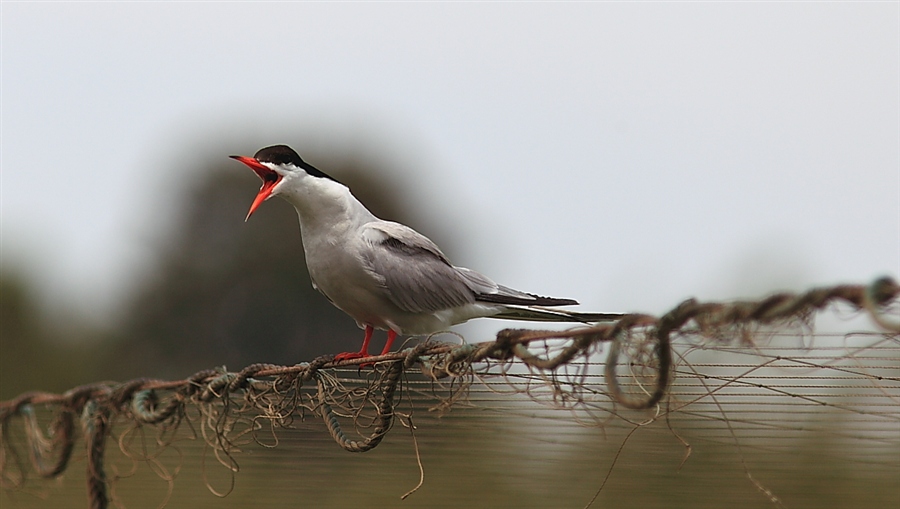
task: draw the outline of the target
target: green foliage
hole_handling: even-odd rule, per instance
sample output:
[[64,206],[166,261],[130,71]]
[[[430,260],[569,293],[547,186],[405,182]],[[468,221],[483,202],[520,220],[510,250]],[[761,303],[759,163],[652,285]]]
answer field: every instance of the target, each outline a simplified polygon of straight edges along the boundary
[[[75,385],[90,382],[98,362],[97,345],[66,341],[54,338],[42,322],[42,312],[22,279],[12,274],[0,274],[0,399],[9,399],[23,392],[38,390],[57,392],[65,391]],[[81,331],[73,328],[68,330],[75,338]]]

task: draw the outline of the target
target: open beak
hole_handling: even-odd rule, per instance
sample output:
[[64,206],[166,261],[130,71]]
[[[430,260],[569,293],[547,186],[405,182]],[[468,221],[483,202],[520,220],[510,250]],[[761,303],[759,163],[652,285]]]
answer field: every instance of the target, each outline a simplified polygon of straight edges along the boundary
[[282,178],[279,174],[261,163],[252,157],[240,156],[229,156],[232,158],[243,163],[252,169],[263,182],[261,187],[249,210],[245,220],[246,221],[262,203],[270,197],[275,186],[279,183]]

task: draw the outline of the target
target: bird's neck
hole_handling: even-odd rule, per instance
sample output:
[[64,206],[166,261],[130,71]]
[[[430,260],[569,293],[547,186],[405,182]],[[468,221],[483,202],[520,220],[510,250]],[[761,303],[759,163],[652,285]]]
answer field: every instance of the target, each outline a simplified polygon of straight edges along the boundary
[[306,237],[314,235],[320,232],[328,232],[330,237],[339,232],[358,228],[365,224],[377,219],[369,210],[352,195],[347,187],[331,180],[313,177],[305,177],[304,185],[294,187],[291,191],[282,193],[281,196],[294,206],[298,213],[302,235]]

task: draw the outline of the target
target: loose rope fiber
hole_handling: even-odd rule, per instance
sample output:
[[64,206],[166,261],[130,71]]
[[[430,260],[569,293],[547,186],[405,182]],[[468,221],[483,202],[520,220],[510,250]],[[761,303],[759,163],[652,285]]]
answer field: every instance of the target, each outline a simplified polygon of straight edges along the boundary
[[[295,419],[311,415],[321,418],[334,441],[348,452],[364,452],[376,448],[397,421],[412,429],[410,420],[397,410],[398,399],[428,396],[434,402],[433,409],[447,412],[475,393],[497,410],[519,411],[509,401],[520,395],[547,408],[570,410],[571,420],[600,427],[612,418],[631,419],[618,409],[655,411],[653,418],[690,415],[725,421],[732,436],[738,428],[792,427],[779,410],[764,406],[773,398],[788,397],[797,405],[840,407],[871,422],[871,428],[900,425],[900,374],[896,369],[900,344],[899,285],[886,277],[867,286],[846,285],[815,289],[801,294],[782,293],[756,301],[707,304],[688,299],[661,317],[631,313],[615,322],[559,331],[504,329],[490,342],[459,345],[425,340],[411,348],[380,356],[336,362],[330,355],[292,366],[254,364],[234,373],[218,369],[203,370],[183,380],[136,379],[123,383],[96,383],[75,388],[62,394],[30,392],[0,403],[0,475],[4,489],[20,489],[30,471],[43,478],[56,478],[66,470],[80,431],[87,453],[87,491],[91,509],[110,506],[109,482],[104,467],[105,447],[115,429],[155,428],[161,437],[171,437],[180,424],[199,418],[200,435],[222,464],[236,472],[240,438],[254,435],[267,423],[272,430],[291,427]],[[894,350],[894,357],[855,355],[849,347],[841,350],[850,364],[835,364],[827,354],[820,361],[809,355],[800,358],[770,345],[760,348],[762,341],[780,336],[782,329],[796,327],[812,332],[812,318],[818,312],[838,304],[868,315],[883,332],[865,332]],[[887,396],[887,408],[843,406],[831,400],[828,391],[836,387],[852,391],[866,385],[859,398],[870,398],[873,387]],[[693,352],[712,354],[731,351],[754,354],[743,363],[718,364],[707,356],[706,363],[688,359]],[[735,405],[731,416],[759,400],[755,418],[724,418],[722,405]],[[11,438],[13,427],[26,437],[27,454],[22,453]],[[781,375],[787,368],[810,370],[801,377]],[[831,371],[820,381],[815,376],[823,368]],[[37,415],[53,415],[44,426]],[[595,360],[602,351],[606,356],[602,365]],[[853,334],[846,334],[842,341],[853,342]]]

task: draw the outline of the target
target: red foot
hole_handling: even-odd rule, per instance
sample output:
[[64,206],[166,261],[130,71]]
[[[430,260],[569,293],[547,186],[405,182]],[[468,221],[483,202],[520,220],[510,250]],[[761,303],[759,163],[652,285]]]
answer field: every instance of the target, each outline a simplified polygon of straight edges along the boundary
[[[363,344],[361,350],[357,352],[345,352],[335,355],[334,361],[340,361],[356,359],[369,357],[371,356],[368,352],[368,347],[374,330],[372,326],[365,326],[365,335]],[[388,353],[396,337],[397,333],[393,330],[389,330],[387,340],[384,348],[380,355],[384,355]],[[371,366],[371,364],[364,364],[359,367]]]
[[367,352],[345,352],[334,355],[334,361],[340,361],[356,359],[363,358],[372,356]]
[[350,360],[368,357],[371,355],[368,352],[368,347],[374,330],[372,326],[365,326],[365,332],[364,341],[361,350],[358,352],[345,352],[337,354],[334,359],[336,361]]

